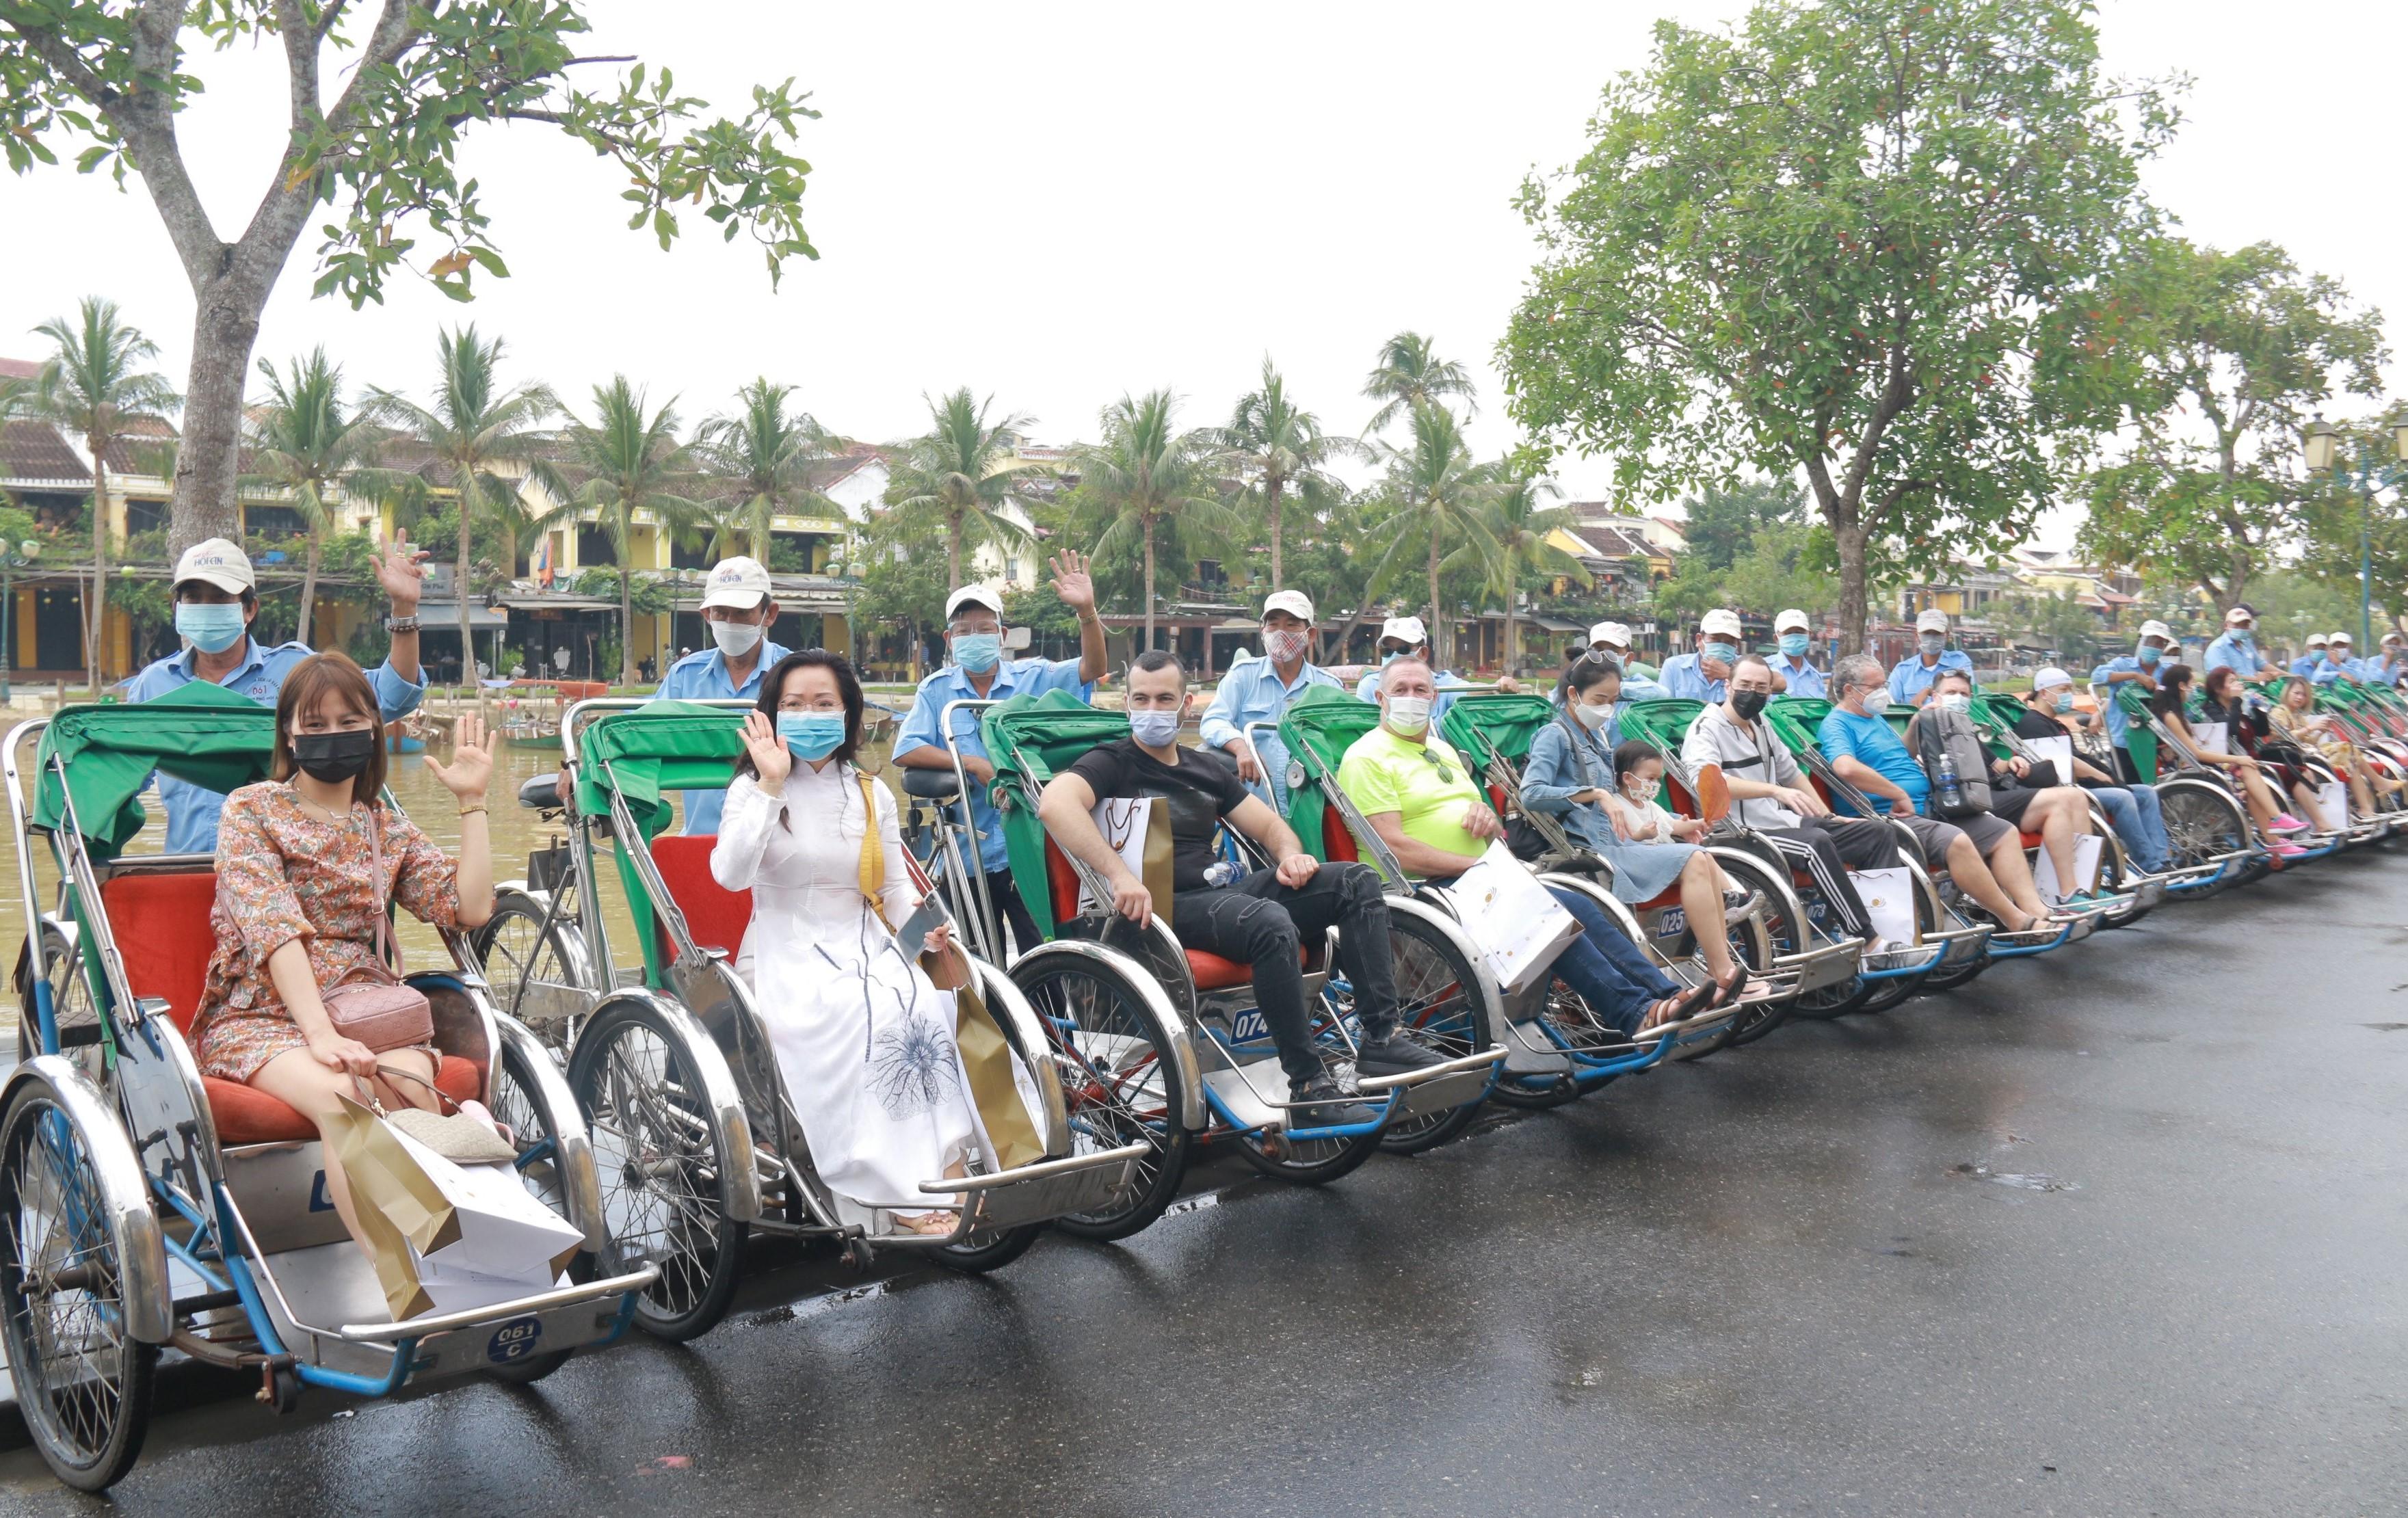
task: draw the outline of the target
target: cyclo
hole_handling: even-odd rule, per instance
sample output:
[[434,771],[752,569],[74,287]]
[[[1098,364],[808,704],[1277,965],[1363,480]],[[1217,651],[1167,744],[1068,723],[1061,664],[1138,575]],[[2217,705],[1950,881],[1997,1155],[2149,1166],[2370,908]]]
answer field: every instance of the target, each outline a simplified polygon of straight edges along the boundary
[[[2104,927],[2124,927],[2138,921],[2175,891],[2196,892],[2214,872],[2214,866],[2172,867],[2152,874],[2134,864],[2106,809],[2086,791],[2086,798],[2101,847],[2091,889],[2123,903],[2099,914]],[[2055,756],[2042,752],[2017,734],[2012,697],[1977,694],[1971,698],[1969,714],[1992,760],[2018,758],[2029,762],[2055,762]],[[2023,834],[2027,853],[2034,853],[2039,846],[2032,834]],[[2069,752],[2077,752],[2068,737]]]
[[[1108,882],[1048,837],[1036,809],[1045,783],[1096,745],[1128,735],[1126,717],[1053,694],[979,705],[1013,880],[1043,938],[1011,960],[1010,977],[1037,1010],[1066,1083],[1078,1093],[1072,1123],[1083,1146],[1149,1145],[1137,1183],[1121,1202],[1060,1219],[1062,1231],[1098,1240],[1126,1237],[1150,1224],[1171,1201],[1189,1156],[1198,1145],[1227,1142],[1254,1167],[1281,1181],[1317,1185],[1349,1173],[1400,1130],[1415,1148],[1437,1143],[1468,1124],[1504,1053],[1495,1041],[1497,995],[1484,960],[1455,925],[1414,903],[1390,902],[1401,1030],[1446,1057],[1426,1070],[1351,1081],[1374,1120],[1326,1124],[1292,1106],[1245,965],[1182,946],[1158,911],[1140,926],[1112,913]],[[1302,947],[1313,1040],[1326,1066],[1347,1085],[1358,1032],[1336,935]],[[959,808],[939,823],[948,859],[976,858],[977,841]],[[1224,856],[1254,866],[1252,843],[1224,829]],[[968,932],[992,946],[996,924],[987,916],[968,923]],[[953,795],[968,788],[956,753]],[[1197,749],[1196,762],[1221,762]]]
[[[1551,975],[1541,975],[1530,986],[1498,1002],[1503,1057],[1491,1095],[1502,1105],[1533,1110],[1565,1103],[1619,1077],[1651,1068],[1671,1055],[1708,1053],[1729,1040],[1738,1009],[1723,1009],[1629,1036],[1609,1024]],[[1378,869],[1389,892],[1392,913],[1412,909],[1462,933],[1446,889],[1412,880],[1337,780],[1346,750],[1380,721],[1377,706],[1340,693],[1314,689],[1290,706],[1276,729],[1289,758],[1287,821],[1307,851],[1326,861],[1360,862]],[[1594,880],[1572,874],[1546,873],[1542,882],[1570,888],[1588,897],[1634,941],[1645,943],[1629,912]],[[1670,977],[1687,986],[1702,983],[1694,967],[1665,965]],[[1496,698],[1464,695],[1447,716],[1451,722],[1466,702]],[[1493,988],[1484,958],[1472,958]]]
[[[724,788],[731,780],[749,702],[594,699],[573,705],[563,718],[564,751],[574,754],[574,796],[560,797],[553,775],[523,785],[520,803],[569,823],[566,837],[530,860],[528,881],[501,886],[494,919],[477,941],[503,1006],[516,1009],[565,1068],[566,1082],[595,1136],[603,1207],[617,1238],[659,1267],[659,1278],[637,1308],[637,1323],[663,1339],[688,1339],[716,1325],[731,1300],[748,1232],[836,1241],[858,1263],[879,1249],[922,1250],[953,1269],[987,1271],[1017,1258],[1054,1218],[1113,1205],[1147,1149],[1132,1141],[1096,1146],[1079,1137],[1044,1028],[1011,981],[972,952],[976,990],[1039,1098],[1043,1159],[1006,1169],[982,1161],[968,1177],[920,1181],[932,1210],[959,1213],[949,1235],[895,1228],[892,1214],[835,1195],[818,1177],[751,990],[732,964],[752,917],[751,892],[727,892],[710,872],[715,837],[667,835],[674,790]],[[606,839],[630,910],[640,966],[621,973],[606,923],[595,844]]]
[[[617,1339],[656,1272],[649,1263],[623,1263],[600,1209],[595,1160],[574,1102],[533,1034],[494,1006],[461,934],[444,933],[453,967],[408,978],[433,1008],[440,1088],[455,1099],[481,1098],[512,1133],[526,1189],[585,1235],[567,1284],[487,1307],[393,1320],[376,1273],[324,1199],[323,1148],[310,1121],[261,1090],[201,1074],[186,1039],[214,947],[212,855],[128,855],[147,818],[137,797],[154,768],[221,793],[268,778],[274,752],[275,710],[200,680],[156,702],[71,707],[12,729],[1,762],[16,826],[19,882],[32,928],[18,965],[22,1059],[0,1094],[0,1317],[19,1404],[38,1452],[62,1482],[91,1492],[109,1487],[133,1466],[148,1426],[155,1361],[163,1345],[206,1364],[260,1374],[260,1400],[288,1411],[308,1385],[372,1396],[474,1371],[525,1382],[551,1373],[574,1351]],[[36,886],[34,837],[47,838],[59,883],[47,903]],[[39,738],[31,800],[19,767],[20,745]]]
[[[2371,813],[2354,818],[2348,832],[2352,842],[2378,841],[2408,827],[2408,792],[2385,791],[2372,783],[2375,778],[2397,780],[2408,778],[2408,746],[2401,743],[2392,722],[2397,710],[2386,709],[2386,701],[2397,697],[2386,689],[2346,681],[2336,681],[2314,688],[2315,710],[2329,719],[2356,747],[2367,767],[2373,809]],[[2280,699],[2279,686],[2272,695]]]
[[[2155,786],[2171,847],[2172,868],[2194,875],[2199,882],[2186,887],[2186,895],[2202,897],[2257,880],[2284,864],[2259,835],[2233,781],[2218,768],[2207,764],[2151,709],[2146,694],[2125,682],[2114,687],[2113,696],[2127,718],[2127,752],[2139,780]],[[2293,857],[2292,863],[2326,856],[2337,849],[2337,842]],[[2248,752],[2249,736],[2238,733],[2229,739]]]
[[[1543,724],[1558,720],[1557,709],[1543,698],[1521,694],[1460,696],[1440,725],[1444,738],[1480,767],[1499,816],[1522,818],[1543,841],[1547,851],[1534,866],[1553,877],[1561,875],[1599,899],[1631,937],[1684,980],[1695,984],[1697,941],[1674,885],[1648,901],[1627,906],[1611,894],[1612,866],[1573,840],[1557,817],[1522,806],[1521,782],[1532,738]],[[1740,1007],[1731,1022],[1730,1043],[1745,1043],[1762,1037],[1784,1021],[1796,998],[1847,981],[1858,964],[1860,946],[1852,942],[1827,942],[1784,952],[1776,946],[1762,910],[1730,924],[1733,954],[1777,988],[1776,995]],[[1706,846],[1725,873],[1773,907],[1796,892],[1786,874],[1749,850],[1723,841]],[[1722,822],[1727,806],[1717,806],[1708,820]]]

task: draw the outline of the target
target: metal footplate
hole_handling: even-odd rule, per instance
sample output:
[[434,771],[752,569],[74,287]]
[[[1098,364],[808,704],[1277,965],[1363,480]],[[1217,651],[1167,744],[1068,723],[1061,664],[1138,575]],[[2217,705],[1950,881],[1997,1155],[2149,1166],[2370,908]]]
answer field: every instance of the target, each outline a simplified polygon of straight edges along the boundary
[[1136,1163],[1149,1152],[1150,1145],[1140,1141],[1107,1151],[1039,1162],[996,1174],[921,1181],[918,1190],[927,1195],[962,1195],[963,1218],[953,1238],[956,1240],[975,1232],[997,1230],[1047,1221],[1068,1214],[1101,1211],[1115,1204],[1127,1190]]
[[1500,1044],[1473,1054],[1459,1057],[1431,1068],[1398,1075],[1365,1078],[1356,1082],[1366,1097],[1394,1091],[1395,1102],[1389,1115],[1391,1122],[1408,1117],[1450,1110],[1480,1098],[1486,1089],[1495,1067],[1509,1058],[1509,1051]]
[[1794,994],[1804,995],[1844,982],[1858,973],[1862,950],[1858,941],[1833,942],[1819,948],[1775,958],[1773,969],[1778,976],[1795,975]]

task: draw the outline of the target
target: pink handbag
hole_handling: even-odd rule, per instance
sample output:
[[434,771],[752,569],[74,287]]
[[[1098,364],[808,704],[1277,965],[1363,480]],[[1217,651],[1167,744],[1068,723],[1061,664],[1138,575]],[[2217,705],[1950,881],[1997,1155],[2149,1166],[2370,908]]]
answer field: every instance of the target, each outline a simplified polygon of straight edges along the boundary
[[[379,1053],[404,1047],[432,1045],[434,1034],[431,1006],[425,995],[403,983],[395,969],[402,958],[392,935],[386,902],[380,899],[376,913],[378,955],[375,964],[351,972],[337,985],[322,990],[322,1001],[335,1032]],[[373,804],[369,809],[372,880],[381,884],[380,822]]]

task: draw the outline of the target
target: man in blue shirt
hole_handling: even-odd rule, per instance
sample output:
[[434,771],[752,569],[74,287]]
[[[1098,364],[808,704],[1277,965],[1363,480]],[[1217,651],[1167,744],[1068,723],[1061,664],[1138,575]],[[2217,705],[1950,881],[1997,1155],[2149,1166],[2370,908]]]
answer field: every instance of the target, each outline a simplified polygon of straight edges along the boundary
[[952,772],[956,751],[969,780],[968,809],[990,896],[1004,913],[1022,952],[1043,940],[1012,882],[1001,820],[988,794],[994,771],[983,746],[980,709],[961,709],[945,719],[944,708],[956,701],[1001,701],[1011,696],[1068,690],[1086,701],[1107,666],[1106,644],[1086,557],[1071,551],[1051,559],[1052,589],[1081,623],[1082,657],[1076,661],[1007,660],[1003,657],[1003,596],[990,585],[971,584],[953,592],[946,604],[948,644],[953,660],[924,680],[896,741],[893,759],[903,767]]
[[2408,637],[2396,631],[2386,633],[2381,639],[2379,656],[2369,659],[2366,674],[2371,682],[2389,686],[2397,684],[2404,667],[2408,667]]
[[1950,625],[1947,612],[1935,608],[1921,612],[1916,619],[1917,652],[1892,668],[1887,680],[1890,705],[1924,706],[1940,673],[1950,670],[1973,671],[1972,660],[1962,651],[1949,647]]
[[1811,623],[1802,609],[1787,609],[1776,614],[1773,624],[1779,653],[1770,664],[1788,695],[1800,697],[1823,697],[1827,693],[1826,676],[1809,658],[1811,644]]
[[2328,640],[2327,634],[2313,633],[2307,636],[2304,654],[2291,664],[2289,672],[2293,675],[2313,680],[2317,669],[2324,665]]
[[[195,680],[213,681],[272,709],[291,670],[314,652],[300,640],[265,648],[249,635],[258,609],[255,571],[242,550],[227,539],[214,538],[196,543],[179,557],[171,588],[177,631],[189,641],[184,651],[149,665],[127,682],[128,701],[154,700]],[[399,532],[375,561],[376,574],[391,603],[389,658],[369,674],[384,721],[394,721],[419,707],[425,680],[419,663],[417,609],[423,580],[418,552]],[[162,773],[156,780],[167,815],[165,852],[214,853],[222,795]]]
[[2141,778],[2128,754],[2128,718],[2115,700],[2115,686],[2129,682],[2151,694],[2157,689],[2156,675],[2174,640],[2167,623],[2154,619],[2143,622],[2134,654],[2117,657],[2095,667],[2091,676],[2092,690],[2100,704],[2100,720],[2116,752],[2120,781],[2128,785],[2139,783]]
[[2202,666],[2203,674],[2224,666],[2235,669],[2244,680],[2275,676],[2283,672],[2260,655],[2254,640],[2255,609],[2244,603],[2236,605],[2225,616],[2225,631],[2207,645]]
[[[764,673],[792,652],[766,637],[779,615],[767,569],[752,557],[736,556],[722,561],[710,571],[699,611],[716,647],[685,655],[671,666],[657,694],[666,699],[758,699]],[[716,835],[725,795],[724,789],[682,791],[685,835]]]
[[1740,652],[1742,627],[1736,611],[1719,608],[1705,613],[1699,622],[1697,652],[1671,656],[1665,661],[1656,680],[1666,695],[1719,706],[1726,698],[1730,670]]
[[2360,674],[2360,664],[2354,656],[2354,640],[2346,631],[2339,631],[2329,635],[2325,659],[2308,677],[2316,685],[2331,684],[2344,678],[2357,681]]
[[1288,754],[1272,730],[1251,739],[1245,729],[1256,723],[1277,724],[1291,702],[1313,685],[1343,689],[1339,678],[1310,662],[1315,614],[1312,601],[1301,592],[1283,589],[1267,596],[1261,618],[1263,652],[1240,652],[1221,680],[1200,721],[1200,737],[1205,746],[1227,752],[1236,762],[1240,779],[1265,795],[1275,811],[1286,816]]
[[[1354,693],[1360,699],[1376,702],[1381,686],[1382,667],[1406,656],[1430,662],[1427,632],[1422,620],[1414,615],[1386,618],[1377,646],[1382,664],[1359,678]],[[1431,716],[1433,724],[1442,720],[1461,691],[1469,688],[1468,682],[1454,671],[1437,670],[1434,676],[1439,693]],[[1509,677],[1498,680],[1498,691],[1517,694],[1522,688],[1518,681]]]
[[[1588,654],[1605,660],[1621,674],[1621,703],[1662,698],[1670,695],[1656,680],[1634,671],[1631,657],[1633,636],[1627,624],[1611,621],[1598,623],[1590,629],[1586,647]],[[1551,702],[1559,708],[1565,704],[1564,681],[1559,678],[1550,695]]]

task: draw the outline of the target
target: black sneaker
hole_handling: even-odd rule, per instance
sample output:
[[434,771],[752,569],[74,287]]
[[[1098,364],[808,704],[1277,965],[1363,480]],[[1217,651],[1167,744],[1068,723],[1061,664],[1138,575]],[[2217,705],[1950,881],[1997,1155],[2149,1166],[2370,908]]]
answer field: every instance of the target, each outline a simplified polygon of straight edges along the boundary
[[1358,1049],[1355,1063],[1358,1073],[1366,1075],[1398,1075],[1429,1068],[1446,1063],[1443,1056],[1400,1033],[1393,1031],[1382,1038],[1366,1036]]
[[1334,1079],[1324,1073],[1299,1085],[1291,1083],[1290,1102],[1315,1104],[1289,1110],[1285,1117],[1290,1129],[1352,1125],[1378,1121],[1380,1112],[1340,1087]]

